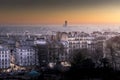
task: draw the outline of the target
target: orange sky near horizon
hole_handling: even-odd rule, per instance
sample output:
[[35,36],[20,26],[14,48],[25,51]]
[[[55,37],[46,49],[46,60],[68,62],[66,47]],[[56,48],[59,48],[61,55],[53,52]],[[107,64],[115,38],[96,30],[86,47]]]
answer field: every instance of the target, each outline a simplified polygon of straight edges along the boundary
[[19,10],[18,8],[18,10],[14,9],[5,9],[0,11],[0,23],[3,24],[63,24],[66,19],[69,23],[70,24],[83,24],[81,23],[86,24],[105,24],[103,23],[109,24],[113,24],[118,23],[119,25],[120,21],[120,6],[116,5],[118,6],[112,5],[113,6],[109,5],[107,5],[109,6],[104,6],[92,7],[88,8],[88,7],[79,8],[79,7],[67,9],[54,9],[46,10],[48,9],[44,10],[34,9],[35,8],[31,9],[23,9]]

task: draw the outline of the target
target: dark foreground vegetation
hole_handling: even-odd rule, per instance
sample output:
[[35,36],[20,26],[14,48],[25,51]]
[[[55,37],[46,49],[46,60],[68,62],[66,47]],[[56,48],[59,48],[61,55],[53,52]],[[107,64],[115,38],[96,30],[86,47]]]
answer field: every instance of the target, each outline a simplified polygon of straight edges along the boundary
[[39,68],[37,72],[39,73],[39,75],[33,74],[34,75],[29,75],[26,73],[19,74],[15,75],[11,75],[3,77],[2,75],[2,78],[0,80],[28,80],[120,80],[120,71],[117,69],[116,69],[110,65],[109,60],[106,58],[102,58],[100,61],[99,66],[97,63],[97,67],[95,61],[92,60],[94,59],[88,58],[83,57],[81,53],[78,51],[79,54],[75,54],[77,55],[73,57],[71,63],[71,67],[63,67],[58,61],[58,64],[53,68],[45,67]]
[[[78,65],[70,67],[69,70],[65,71],[63,71],[59,69],[55,68],[57,69],[45,69],[44,71],[40,71],[41,73],[41,75],[36,77],[31,78],[33,77],[29,78],[35,80],[36,80],[40,79],[38,80],[120,80],[120,71],[114,70],[113,68],[107,67],[99,67],[101,68],[97,67],[95,68],[93,64],[93,62],[91,65],[90,61],[88,65],[88,62],[87,64],[85,63],[81,65]],[[87,62],[87,60],[85,61]]]
[[9,75],[5,76],[3,78],[3,75],[0,79],[1,80],[120,80],[120,71],[115,71],[111,68],[93,68],[95,69],[87,68],[81,68],[74,66],[76,67],[71,67],[69,70],[64,72],[62,71],[50,69],[47,69],[38,76],[33,76],[35,77],[31,76],[27,76],[26,74],[12,75],[13,76]]

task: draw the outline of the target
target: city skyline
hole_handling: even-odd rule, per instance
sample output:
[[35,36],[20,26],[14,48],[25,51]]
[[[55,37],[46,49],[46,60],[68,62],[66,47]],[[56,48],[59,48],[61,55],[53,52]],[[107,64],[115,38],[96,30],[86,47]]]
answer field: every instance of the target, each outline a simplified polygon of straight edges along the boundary
[[120,9],[119,11],[120,5],[119,7],[120,1],[116,0],[59,0],[61,1],[54,0],[48,1],[50,0],[35,0],[37,1],[31,0],[11,0],[3,0],[5,1],[1,1],[0,6],[0,24],[63,24],[65,20],[67,20],[69,24],[119,24],[120,22]]

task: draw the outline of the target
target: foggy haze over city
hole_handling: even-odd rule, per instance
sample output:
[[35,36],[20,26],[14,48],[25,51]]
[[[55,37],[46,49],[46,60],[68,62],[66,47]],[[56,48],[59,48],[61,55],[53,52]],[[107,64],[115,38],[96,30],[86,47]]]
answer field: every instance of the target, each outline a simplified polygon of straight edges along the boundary
[[86,24],[83,24],[79,25],[68,25],[67,27],[63,27],[63,25],[0,25],[0,29],[1,33],[22,33],[26,31],[28,31],[28,32],[36,34],[36,33],[39,34],[46,34],[50,32],[51,31],[56,31],[65,32],[76,31],[90,33],[94,31],[108,32],[109,31],[116,32],[120,32],[120,25],[115,24],[111,25],[104,25],[106,24],[101,25],[97,24],[99,25]]

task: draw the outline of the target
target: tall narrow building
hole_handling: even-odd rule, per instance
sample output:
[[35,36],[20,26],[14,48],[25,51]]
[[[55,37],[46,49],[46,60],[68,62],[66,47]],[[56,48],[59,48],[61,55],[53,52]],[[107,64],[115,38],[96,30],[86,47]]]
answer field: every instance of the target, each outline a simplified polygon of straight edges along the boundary
[[67,20],[65,20],[64,27],[67,27],[68,23]]
[[0,45],[0,69],[6,69],[10,68],[10,51],[6,46]]

